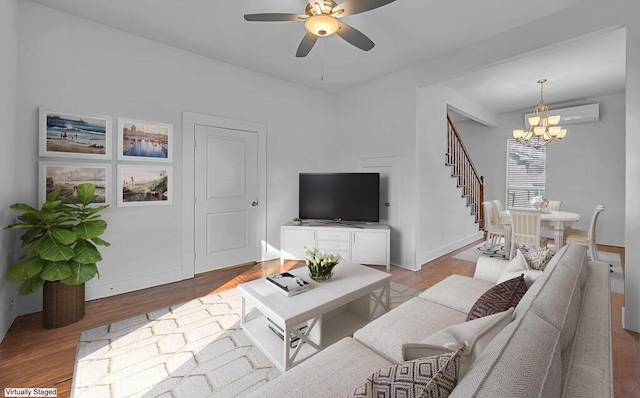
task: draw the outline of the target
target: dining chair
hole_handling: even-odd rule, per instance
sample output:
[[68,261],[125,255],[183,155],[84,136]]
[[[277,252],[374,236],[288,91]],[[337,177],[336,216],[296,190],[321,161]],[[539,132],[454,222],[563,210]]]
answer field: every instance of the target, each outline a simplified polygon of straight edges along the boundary
[[503,223],[502,218],[502,213],[504,210],[504,208],[500,200],[495,200],[491,201],[495,204],[498,214],[499,225]]
[[509,208],[511,220],[511,241],[510,246],[509,259],[513,258],[519,245],[542,247],[546,247],[546,238],[541,236],[541,211],[536,209],[516,208]]
[[550,211],[559,211],[561,207],[562,203],[562,201],[553,201],[549,200],[546,209]]
[[588,246],[588,251],[590,256],[593,261],[599,261],[598,256],[596,240],[596,226],[599,215],[606,208],[602,205],[598,205],[595,209],[591,221],[590,226],[588,230],[574,229],[572,228],[564,231],[564,239],[565,243],[573,242],[579,244]]
[[484,210],[485,225],[484,228],[487,235],[485,243],[485,249],[493,249],[505,236],[504,226],[499,223],[499,213],[494,201],[487,201],[483,202]]

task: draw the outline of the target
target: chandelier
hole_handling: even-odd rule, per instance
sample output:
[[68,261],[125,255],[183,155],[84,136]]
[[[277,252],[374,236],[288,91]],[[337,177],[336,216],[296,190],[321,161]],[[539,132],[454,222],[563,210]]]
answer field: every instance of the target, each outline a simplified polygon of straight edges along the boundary
[[567,130],[558,125],[561,117],[557,115],[550,116],[548,106],[544,104],[543,97],[543,85],[548,79],[541,79],[536,82],[540,84],[540,102],[534,109],[533,116],[528,118],[528,122],[529,126],[528,130],[513,130],[513,138],[518,142],[537,149],[560,142],[566,136]]

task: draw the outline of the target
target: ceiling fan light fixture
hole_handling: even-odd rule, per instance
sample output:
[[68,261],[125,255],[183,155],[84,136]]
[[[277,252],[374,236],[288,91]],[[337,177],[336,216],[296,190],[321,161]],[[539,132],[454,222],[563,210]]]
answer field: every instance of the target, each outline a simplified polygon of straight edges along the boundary
[[336,18],[326,14],[319,15],[310,16],[305,23],[305,27],[308,32],[317,36],[327,36],[331,35],[335,33],[339,30],[339,24]]

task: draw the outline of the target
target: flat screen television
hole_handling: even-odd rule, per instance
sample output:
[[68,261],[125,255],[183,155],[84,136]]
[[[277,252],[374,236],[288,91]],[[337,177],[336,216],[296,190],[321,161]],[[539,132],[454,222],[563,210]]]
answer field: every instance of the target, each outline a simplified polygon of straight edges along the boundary
[[299,173],[299,217],[303,219],[354,222],[379,222],[380,178],[379,173]]

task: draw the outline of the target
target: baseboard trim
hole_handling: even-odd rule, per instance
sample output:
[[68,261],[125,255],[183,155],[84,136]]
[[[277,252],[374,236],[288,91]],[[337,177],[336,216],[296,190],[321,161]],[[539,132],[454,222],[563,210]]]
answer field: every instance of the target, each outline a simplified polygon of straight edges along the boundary
[[418,256],[416,264],[420,264],[421,265],[416,267],[418,271],[425,264],[451,252],[482,239],[484,235],[482,231],[478,231],[478,232],[471,235],[450,243],[435,250],[422,254]]

